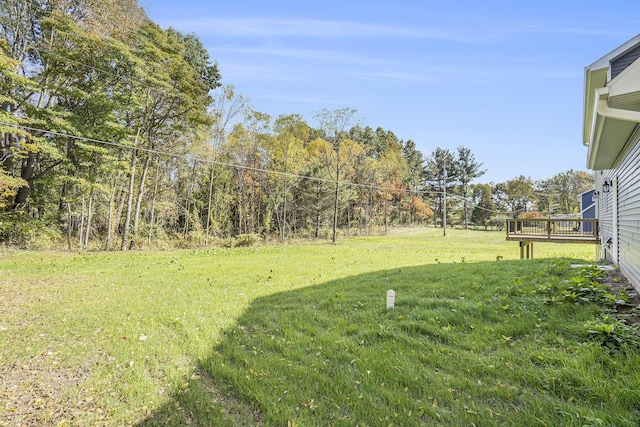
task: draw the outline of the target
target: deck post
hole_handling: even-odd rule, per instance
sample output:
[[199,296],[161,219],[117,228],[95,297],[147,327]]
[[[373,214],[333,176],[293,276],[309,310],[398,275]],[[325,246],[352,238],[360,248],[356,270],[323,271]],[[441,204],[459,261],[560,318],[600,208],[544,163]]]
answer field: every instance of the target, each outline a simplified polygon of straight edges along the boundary
[[533,243],[534,242],[521,241],[519,242],[520,250],[520,259],[532,259],[534,258]]
[[520,259],[524,259],[524,245],[523,247],[524,242],[522,241],[519,242],[520,250]]

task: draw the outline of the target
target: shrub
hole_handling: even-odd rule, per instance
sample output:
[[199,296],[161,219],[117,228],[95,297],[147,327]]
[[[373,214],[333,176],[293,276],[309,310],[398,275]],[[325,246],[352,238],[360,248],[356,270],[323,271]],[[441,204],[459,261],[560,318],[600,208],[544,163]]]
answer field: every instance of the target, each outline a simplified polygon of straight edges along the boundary
[[252,246],[256,244],[261,240],[261,236],[257,234],[244,234],[238,235],[235,239],[235,246],[238,247],[245,247]]
[[506,224],[507,216],[503,215],[497,215],[489,218],[485,223],[485,225],[496,228],[500,231],[501,231],[505,228]]
[[14,219],[10,217],[0,222],[0,242],[6,245],[32,250],[37,250],[52,249],[61,246],[64,240],[62,232],[56,227],[49,224],[45,221],[40,219],[29,219],[11,220]]
[[518,219],[539,219],[543,217],[541,213],[536,211],[530,211],[526,212],[523,212],[518,215]]

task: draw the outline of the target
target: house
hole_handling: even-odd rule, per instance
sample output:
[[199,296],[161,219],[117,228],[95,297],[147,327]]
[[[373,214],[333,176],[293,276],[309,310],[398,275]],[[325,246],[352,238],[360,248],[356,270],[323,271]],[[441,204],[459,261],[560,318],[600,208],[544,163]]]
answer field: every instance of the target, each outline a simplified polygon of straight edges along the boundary
[[594,195],[600,227],[599,238],[606,258],[619,266],[623,274],[640,290],[640,34],[633,38],[585,68],[583,134],[583,143],[588,147],[587,167],[595,171],[595,188]]
[[[596,206],[595,189],[591,189],[591,190],[584,192],[580,195],[581,204],[581,208],[580,217],[584,219],[597,219]],[[581,223],[582,231],[587,232],[591,232],[593,228],[593,223],[585,222],[587,223]]]

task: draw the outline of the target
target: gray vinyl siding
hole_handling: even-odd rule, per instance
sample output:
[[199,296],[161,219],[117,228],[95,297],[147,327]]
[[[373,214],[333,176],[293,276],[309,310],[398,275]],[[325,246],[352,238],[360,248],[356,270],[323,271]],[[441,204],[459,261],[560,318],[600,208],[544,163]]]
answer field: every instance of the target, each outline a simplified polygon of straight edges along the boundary
[[619,264],[622,271],[636,286],[640,288],[640,141],[636,141],[635,145],[616,169],[616,174],[618,178],[618,202]]
[[632,63],[637,59],[640,58],[640,46],[639,46],[627,52],[623,55],[611,61],[610,65],[611,79],[615,78],[619,74]]
[[[595,187],[599,194],[597,198],[597,213],[599,221],[599,233],[601,245],[606,249],[606,243],[609,238],[613,238],[614,234],[613,225],[613,197],[611,192],[607,193],[602,193],[602,184],[605,179],[612,179],[612,171],[598,171],[596,174],[596,178]],[[605,253],[606,256],[610,261],[614,261],[608,249]]]

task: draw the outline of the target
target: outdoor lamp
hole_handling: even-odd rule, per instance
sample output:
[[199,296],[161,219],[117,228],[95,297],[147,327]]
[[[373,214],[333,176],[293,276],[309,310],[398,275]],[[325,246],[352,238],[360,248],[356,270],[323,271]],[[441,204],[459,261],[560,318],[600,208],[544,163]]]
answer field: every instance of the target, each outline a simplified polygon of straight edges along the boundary
[[612,187],[612,181],[609,179],[605,179],[602,185],[602,192],[604,193],[609,193]]

